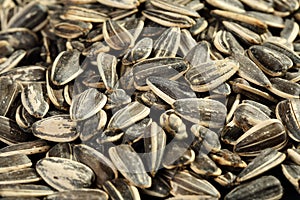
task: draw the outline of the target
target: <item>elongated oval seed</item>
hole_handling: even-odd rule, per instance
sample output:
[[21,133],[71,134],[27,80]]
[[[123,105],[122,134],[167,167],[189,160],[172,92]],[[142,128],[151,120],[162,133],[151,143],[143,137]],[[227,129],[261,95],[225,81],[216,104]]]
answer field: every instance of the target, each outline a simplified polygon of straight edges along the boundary
[[222,126],[225,121],[227,110],[225,106],[221,103],[219,101],[208,99],[189,98],[185,99],[182,99],[176,100],[172,106],[176,113],[185,119],[198,124],[208,127],[218,127]]
[[263,121],[259,123],[250,129],[241,136],[236,142],[234,146],[234,151],[243,156],[254,156],[258,155],[261,151],[267,148],[271,148],[280,149],[284,147],[286,143],[287,139],[287,135],[284,127],[280,121],[276,119],[268,119],[270,120]]
[[94,178],[94,173],[90,168],[85,165],[78,162],[63,158],[53,157],[48,158],[44,158],[38,161],[36,165],[36,170],[46,183],[47,183],[52,187],[59,191],[71,190],[88,187],[91,185]]
[[210,62],[198,65],[198,66],[193,67],[189,70],[187,72],[185,76],[185,77],[190,84],[192,89],[197,92],[205,92],[213,89],[217,87],[223,83],[236,73],[239,68],[239,64],[237,61],[230,59],[226,58],[226,59]]
[[94,88],[90,88],[79,94],[73,98],[72,103],[70,107],[70,115],[71,119],[76,120],[82,120],[87,119],[95,114],[101,110],[105,105],[107,101],[107,97],[96,89]]
[[268,148],[264,150],[258,155],[258,156],[254,158],[242,172],[238,175],[236,181],[238,182],[242,182],[248,180],[257,176],[263,173],[280,164],[285,160],[286,156],[286,155],[282,153],[277,151],[276,149]]
[[111,130],[121,130],[143,119],[150,114],[150,108],[147,107],[140,103],[136,101],[131,103],[130,103],[125,107],[117,111],[112,117],[108,124],[107,128]]
[[32,125],[32,131],[35,136],[49,141],[60,142],[68,142],[73,141],[79,136],[79,132],[76,129],[76,124],[77,123],[72,120],[71,120],[69,115],[57,115],[46,118],[45,118],[36,122]]
[[225,200],[244,200],[263,199],[272,199],[277,200],[281,199],[281,198],[283,194],[283,189],[281,184],[279,180],[273,176],[264,176],[248,183],[243,184],[239,186],[238,186],[230,192],[225,196]]
[[149,175],[147,173],[144,167],[144,165],[141,159],[131,146],[123,144],[118,146],[112,147],[109,150],[109,155],[112,161],[115,165],[119,172],[132,184],[138,187],[147,188],[151,186],[151,179]]

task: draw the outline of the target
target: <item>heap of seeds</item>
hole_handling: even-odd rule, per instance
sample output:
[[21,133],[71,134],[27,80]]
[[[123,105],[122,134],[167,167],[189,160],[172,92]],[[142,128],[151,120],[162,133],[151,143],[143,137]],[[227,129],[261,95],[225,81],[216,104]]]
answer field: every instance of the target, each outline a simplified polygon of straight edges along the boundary
[[4,199],[67,199],[80,200],[84,199],[113,200],[165,199],[174,200],[207,200],[300,199],[300,36],[299,32],[300,12],[298,0],[34,0],[0,0],[0,196]]

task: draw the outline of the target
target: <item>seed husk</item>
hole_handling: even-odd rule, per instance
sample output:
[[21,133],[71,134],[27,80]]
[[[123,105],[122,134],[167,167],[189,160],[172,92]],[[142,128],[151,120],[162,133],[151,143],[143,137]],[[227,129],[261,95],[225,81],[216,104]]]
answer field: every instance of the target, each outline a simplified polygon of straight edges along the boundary
[[44,85],[44,84],[37,82],[31,82],[33,83],[29,83],[24,87],[23,87],[21,95],[22,104],[29,114],[37,118],[41,118],[45,116],[47,113],[49,109],[49,105],[45,98],[43,89]]
[[77,190],[64,191],[60,192],[56,192],[52,194],[45,197],[44,196],[44,200],[70,200],[68,199],[76,200],[85,199],[102,200],[106,200],[108,199],[108,195],[103,191],[99,189],[75,189]]
[[107,19],[107,15],[104,14],[96,11],[92,9],[85,8],[76,6],[69,6],[66,10],[64,14],[62,16],[64,19],[75,20],[83,21],[92,22],[98,23],[103,22]]
[[83,144],[73,146],[74,156],[78,162],[80,162],[86,165],[91,168],[94,172],[96,176],[96,183],[100,188],[105,181],[110,180],[117,178],[118,174],[117,175],[117,170],[109,159],[99,152],[92,148],[88,146]]
[[135,123],[136,122],[141,120],[148,116],[150,113],[150,108],[147,107],[140,103],[136,101],[129,103],[128,105],[121,109],[116,112],[112,117],[107,126],[108,129],[113,130],[121,130]]
[[186,99],[182,99],[176,100],[172,106],[176,113],[180,116],[189,121],[208,127],[217,127],[222,126],[224,122],[226,117],[227,110],[225,106],[221,103],[215,100],[207,99],[188,98]]
[[271,148],[268,148],[264,150],[250,162],[246,168],[238,175],[236,181],[239,182],[243,182],[258,176],[263,173],[275,167],[280,164],[285,160],[286,156],[286,155],[276,150]]
[[280,121],[276,119],[270,119],[261,122],[254,126],[246,132],[240,137],[239,137],[234,146],[234,151],[243,156],[254,156],[258,155],[261,151],[267,148],[271,147],[275,149],[280,149],[284,147],[286,143],[287,137],[287,135],[284,127]]
[[178,99],[191,98],[196,98],[195,94],[189,86],[187,82],[183,81],[177,81],[167,80],[163,78],[157,77],[148,77],[146,81],[151,90],[158,96],[171,105]]
[[0,127],[1,125],[0,134],[0,141],[5,143],[9,145],[28,141],[28,140],[30,136],[31,135],[21,130],[17,123],[15,121],[3,116],[0,116]]
[[241,54],[236,54],[234,57],[240,64],[237,72],[239,76],[245,79],[250,82],[263,87],[271,87],[271,83],[267,77],[255,63],[250,59],[248,57]]
[[165,30],[161,35],[155,42],[153,46],[154,56],[155,57],[175,57],[180,44],[180,29],[177,27],[173,27]]
[[181,52],[182,52],[184,56],[195,46],[197,45],[197,43],[195,39],[194,39],[189,31],[185,29],[183,29],[182,31],[181,29],[180,41],[179,48]]
[[146,83],[147,78],[151,76],[157,76],[168,79],[172,80],[176,80],[179,78],[188,70],[189,66],[182,58],[176,57],[165,57],[163,58],[155,58],[147,59],[138,63],[133,66],[133,72],[135,87],[140,90],[147,90],[148,88],[147,84]]
[[202,64],[196,66],[187,71],[185,77],[190,84],[191,84],[191,88],[196,92],[205,92],[213,89],[217,87],[227,80],[236,73],[239,67],[239,63],[237,61],[230,59],[225,59],[223,60],[209,62]]
[[83,164],[78,162],[63,158],[53,157],[45,158],[38,161],[36,165],[36,169],[38,173],[43,179],[49,185],[59,191],[71,190],[88,187],[91,185],[94,178],[94,173],[90,168]]
[[233,120],[236,125],[245,131],[245,132],[258,123],[262,121],[270,119],[270,117],[263,112],[258,108],[250,104],[245,103],[241,103],[236,109],[234,113],[234,117]]
[[17,169],[17,170],[4,173],[0,173],[0,185],[16,184],[20,184],[37,182],[41,180],[41,178],[33,168],[26,168],[22,169]]
[[77,77],[77,76],[83,72],[83,71],[80,67],[79,62],[79,58],[80,52],[78,51],[64,51],[66,52],[61,52],[56,58],[53,63],[53,65],[51,69],[51,73],[50,78],[53,84],[60,86],[66,84]]
[[283,189],[281,184],[279,180],[273,176],[264,176],[262,177],[250,182],[242,184],[243,185],[238,186],[230,192],[225,196],[225,200],[243,200],[262,199],[281,199],[281,198],[283,194]]
[[191,174],[186,171],[183,171],[176,173],[174,177],[171,181],[171,194],[175,196],[178,195],[207,195],[212,196],[210,197],[220,198],[220,194],[213,185],[212,185],[207,181],[203,179],[197,178],[191,175]]
[[96,0],[100,3],[107,6],[112,7],[123,9],[133,9],[137,7],[138,5],[139,7],[140,1],[136,0]]
[[211,61],[210,56],[210,47],[209,43],[205,41],[201,41],[190,50],[184,58],[185,61],[189,62],[192,68],[193,67],[198,65],[204,63]]
[[1,116],[5,116],[15,100],[16,100],[17,96],[21,91],[21,86],[18,82],[14,82],[11,78],[5,76],[0,78],[0,114]]
[[156,9],[148,9],[143,11],[142,12],[143,16],[144,16],[154,22],[163,26],[171,27],[188,28],[189,28],[196,24],[196,22],[191,18],[185,15],[180,14],[172,12],[165,11]]
[[221,149],[221,150],[212,154],[211,155],[212,160],[213,160],[220,165],[233,167],[238,168],[244,168],[248,165],[241,159],[241,157],[235,153],[230,151],[226,149]]
[[26,155],[22,154],[15,154],[17,155],[13,155],[5,156],[1,157],[0,162],[0,173],[10,172],[11,171],[27,168],[31,167],[32,163],[31,161]]
[[60,142],[68,142],[73,141],[79,136],[79,132],[76,129],[76,123],[72,120],[71,120],[69,115],[55,115],[57,116],[53,116],[45,118],[36,122],[32,125],[32,131],[35,136],[49,141]]
[[151,177],[147,174],[143,163],[141,159],[131,146],[122,144],[118,146],[112,147],[109,150],[109,155],[112,161],[120,173],[132,184],[138,187],[145,188],[147,188],[151,186]]
[[289,149],[287,150],[288,156],[294,163],[295,163],[299,165],[300,165],[300,150],[298,149]]
[[298,191],[296,192],[300,192],[299,182],[300,176],[300,166],[296,164],[292,163],[288,164],[283,164],[281,165],[282,169],[282,171],[285,176],[289,181],[295,188]]
[[13,197],[17,195],[19,197],[39,197],[49,195],[55,192],[50,188],[46,186],[42,185],[24,184],[15,184],[13,185],[0,185],[0,195],[3,197]]
[[59,143],[55,145],[47,152],[46,157],[56,157],[69,159],[73,160],[73,150],[70,143]]
[[125,179],[122,179],[118,178],[120,179],[115,179],[110,181],[106,181],[103,185],[104,190],[107,192],[112,200],[140,200],[141,198],[139,194],[138,189],[134,186],[126,181]]
[[103,33],[104,39],[109,46],[114,49],[119,50],[126,49],[132,47],[133,45],[134,40],[133,37],[129,31],[127,30],[117,22],[113,20],[109,19],[103,24]]
[[217,176],[221,175],[222,171],[221,170],[216,164],[208,155],[203,153],[199,153],[195,158],[195,160],[191,163],[190,167],[195,173],[206,176]]
[[0,149],[0,157],[3,156],[5,156],[17,154],[21,153],[26,155],[30,155],[34,154],[47,152],[50,148],[51,146],[44,140],[34,140],[36,141],[21,142],[23,143],[13,144],[11,145]]
[[98,112],[103,108],[107,101],[107,97],[96,89],[94,88],[90,88],[77,95],[72,99],[72,103],[70,107],[70,116],[72,120],[83,120],[87,119],[92,116]]

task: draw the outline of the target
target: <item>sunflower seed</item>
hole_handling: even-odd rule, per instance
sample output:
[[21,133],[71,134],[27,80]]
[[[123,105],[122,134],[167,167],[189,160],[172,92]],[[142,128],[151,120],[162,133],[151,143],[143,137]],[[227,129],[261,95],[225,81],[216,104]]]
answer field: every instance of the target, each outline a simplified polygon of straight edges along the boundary
[[191,18],[185,15],[180,14],[161,10],[153,9],[142,10],[143,17],[144,16],[154,22],[163,26],[171,27],[188,28],[189,28],[196,24],[196,22]]
[[17,65],[18,65],[21,60],[23,59],[26,54],[26,51],[22,50],[18,50],[14,52],[13,52],[10,56],[5,62],[0,65],[0,74],[1,74],[8,71],[13,68]]
[[109,46],[114,49],[119,50],[126,49],[132,47],[134,42],[133,39],[133,37],[130,32],[123,27],[117,22],[113,20],[110,19],[103,23],[103,33],[104,39]]
[[31,167],[32,163],[31,161],[26,155],[22,154],[15,154],[17,155],[13,155],[5,156],[1,157],[0,166],[0,173],[4,173],[16,170],[18,170]]
[[106,18],[107,20],[107,15],[104,14],[96,11],[92,9],[82,8],[84,7],[73,6],[69,6],[66,10],[64,14],[62,15],[63,19],[76,20],[82,21],[99,23],[100,22],[105,22]]
[[245,103],[241,103],[236,109],[234,113],[234,117],[233,120],[235,124],[246,132],[248,130],[252,127],[259,123],[259,122],[264,121],[270,119],[270,117],[263,112],[258,108],[250,104]]
[[145,168],[141,159],[131,146],[122,144],[118,146],[112,147],[109,150],[109,155],[112,161],[120,173],[132,184],[138,187],[145,188],[147,188],[151,186],[151,178],[146,172]]
[[29,114],[37,118],[41,118],[45,116],[47,113],[49,109],[49,105],[47,101],[45,99],[43,88],[44,88],[44,84],[37,82],[33,82],[25,85],[22,91],[21,96],[22,104]]
[[50,188],[46,186],[42,185],[23,184],[18,184],[16,185],[0,185],[0,195],[3,197],[8,197],[12,196],[13,197],[17,195],[17,196],[22,197],[37,197],[49,195],[55,192]]
[[83,120],[87,119],[92,116],[98,112],[103,108],[107,101],[107,97],[96,89],[92,88],[90,88],[77,95],[73,98],[72,103],[70,109],[70,115],[72,120]]
[[36,182],[40,181],[41,179],[35,170],[36,169],[30,168],[27,168],[23,169],[19,169],[17,170],[4,173],[0,173],[0,185],[16,184],[20,184]]
[[208,195],[212,197],[219,198],[220,198],[220,194],[213,185],[212,185],[207,181],[203,179],[197,178],[193,176],[189,173],[185,171],[182,171],[177,173],[171,181],[171,194],[175,196],[178,195]]
[[45,197],[44,196],[44,200],[67,200],[71,199],[76,200],[84,199],[103,200],[108,200],[108,196],[104,191],[97,189],[78,189],[69,191],[56,192],[54,193]]
[[77,161],[82,163],[86,165],[91,168],[94,172],[96,176],[96,185],[100,187],[105,181],[117,178],[117,170],[114,166],[111,161],[102,154],[94,149],[86,145],[82,144],[78,145],[73,146],[74,155]]
[[189,86],[187,82],[183,81],[177,81],[167,80],[163,78],[159,77],[148,77],[146,81],[151,90],[158,96],[171,105],[178,99],[191,98],[196,98],[195,94]]
[[299,187],[300,171],[300,166],[292,163],[290,164],[283,164],[281,165],[282,169],[282,171],[285,176],[289,181],[295,188],[299,193]]
[[298,149],[288,149],[287,152],[290,159],[295,163],[299,165],[300,165],[300,150]]
[[63,158],[53,157],[45,158],[38,161],[36,165],[36,169],[38,173],[47,184],[59,191],[71,190],[88,187],[91,185],[94,177],[94,173],[90,168],[85,165],[78,162]]
[[197,92],[204,92],[208,91],[217,87],[227,80],[236,73],[239,67],[239,63],[237,61],[230,59],[225,59],[223,60],[215,61],[202,64],[196,66],[187,71],[185,77],[190,84],[192,89]]
[[221,170],[211,158],[206,154],[200,153],[200,154],[196,156],[194,161],[191,163],[190,167],[195,173],[206,176],[217,176],[221,175],[222,171]]
[[135,87],[138,89],[144,90],[148,88],[146,85],[146,81],[148,77],[153,76],[159,76],[166,79],[175,80],[182,76],[182,74],[186,72],[188,69],[189,65],[179,57],[167,57],[165,58],[154,58],[145,60],[138,63],[134,65],[133,70],[133,74],[135,83]]
[[143,157],[146,161],[147,165],[146,168],[147,172],[149,170],[152,176],[155,176],[156,172],[160,168],[161,162],[163,158],[164,149],[166,145],[166,141],[167,137],[163,129],[159,126],[158,126],[156,122],[152,122],[149,126],[144,139],[144,145],[145,153],[147,153],[143,155]]
[[45,141],[43,140],[34,140],[36,141],[31,141],[15,144],[5,147],[0,149],[0,157],[2,156],[6,156],[18,154],[23,153],[21,154],[29,155],[46,152],[47,151],[49,150],[51,146]]
[[73,141],[79,136],[79,132],[76,131],[76,123],[70,119],[69,115],[55,115],[57,116],[53,116],[45,118],[36,122],[32,125],[32,131],[35,136],[49,141],[60,142],[68,142]]
[[264,150],[248,164],[248,165],[237,177],[236,181],[238,182],[242,182],[248,180],[261,174],[273,168],[278,165],[284,161],[286,157],[285,154],[281,153],[276,150],[271,148],[268,148]]
[[139,7],[140,1],[136,0],[96,0],[100,3],[107,6],[112,7],[123,9],[133,9],[137,7],[138,5]]
[[238,168],[244,168],[248,165],[240,158],[240,156],[235,153],[230,151],[226,149],[221,149],[221,150],[212,154],[211,155],[212,160],[216,162],[220,165],[233,167]]
[[280,149],[284,147],[286,143],[287,137],[287,135],[285,129],[280,121],[276,119],[270,119],[261,122],[254,126],[246,132],[240,137],[239,137],[234,146],[234,151],[243,156],[254,156],[258,155],[261,151],[267,148],[271,147],[275,149]]
[[55,145],[47,152],[46,157],[56,157],[69,159],[73,159],[73,154],[72,147],[71,147],[70,143],[59,143]]
[[122,179],[113,179],[115,180],[107,181],[105,182],[103,186],[104,189],[109,195],[112,200],[140,200],[141,198],[140,196],[137,188],[131,184],[129,184],[126,180]]
[[194,123],[197,123],[204,126],[211,127],[220,127],[224,123],[226,116],[227,109],[226,108],[223,104],[215,100],[205,99],[189,98],[187,99],[182,99],[176,100],[172,106],[175,111],[177,114],[185,119]]
[[155,42],[153,46],[154,56],[155,57],[175,57],[179,47],[180,43],[180,29],[177,27],[173,27],[165,30],[161,35]]
[[191,66],[192,67],[211,61],[210,56],[210,45],[209,43],[205,41],[202,41],[200,42],[192,48],[191,49],[184,58],[185,61],[189,62],[189,63]]
[[245,200],[260,199],[272,199],[276,200],[281,198],[283,194],[283,189],[281,184],[279,180],[273,176],[264,176],[262,177],[257,179],[253,181],[238,186],[230,192],[225,196],[225,200],[241,200],[241,199]]
[[60,85],[64,85],[74,79],[80,74],[84,71],[80,68],[79,62],[79,58],[80,52],[76,51],[64,51],[66,52],[61,52],[56,58],[51,69],[51,73],[50,78],[53,83],[54,84],[60,86]]

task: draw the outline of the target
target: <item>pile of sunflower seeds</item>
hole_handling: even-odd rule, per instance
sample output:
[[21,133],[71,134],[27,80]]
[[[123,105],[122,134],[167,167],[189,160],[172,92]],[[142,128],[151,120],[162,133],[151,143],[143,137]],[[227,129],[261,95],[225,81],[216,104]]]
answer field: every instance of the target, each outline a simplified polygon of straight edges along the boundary
[[0,198],[5,199],[72,199],[125,200],[134,199],[205,200],[300,199],[300,36],[299,32],[300,12],[298,0],[34,0],[0,0]]

